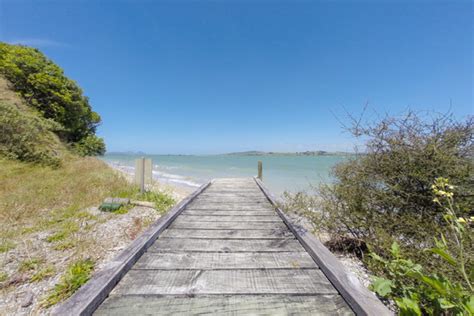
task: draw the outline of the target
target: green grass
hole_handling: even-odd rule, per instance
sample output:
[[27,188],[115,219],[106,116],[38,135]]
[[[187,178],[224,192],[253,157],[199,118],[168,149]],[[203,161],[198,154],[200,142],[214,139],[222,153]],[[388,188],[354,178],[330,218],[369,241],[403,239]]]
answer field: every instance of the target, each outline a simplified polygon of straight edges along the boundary
[[141,194],[136,187],[132,187],[127,190],[123,191],[118,194],[118,197],[129,198],[135,200],[145,201],[154,203],[155,208],[158,212],[163,213],[176,204],[175,199],[170,195],[166,193],[162,192],[147,191]]
[[31,259],[27,259],[21,262],[18,269],[19,272],[25,272],[33,270],[37,270],[40,266],[40,265],[44,263],[44,259],[40,258],[29,258]]
[[0,243],[0,253],[3,253],[15,248],[16,245],[12,242],[8,240],[2,240]]
[[68,298],[84,284],[89,280],[93,270],[94,266],[94,262],[90,259],[86,259],[77,261],[69,265],[66,271],[63,275],[60,280],[46,298],[42,302],[43,307],[49,307],[58,303]]
[[34,282],[38,282],[46,278],[50,277],[54,275],[56,271],[54,267],[50,265],[41,269],[33,275],[30,279],[30,281]]
[[53,248],[54,250],[63,251],[65,250],[74,248],[76,244],[75,243],[75,242],[70,240],[66,240],[58,243],[53,246]]
[[123,205],[118,209],[113,211],[110,213],[117,214],[127,214],[132,207],[132,205]]
[[8,274],[6,272],[0,271],[0,283],[6,281],[8,278]]
[[0,221],[0,253],[15,248],[14,240],[20,236],[42,231],[53,231],[55,236],[50,236],[50,242],[58,241],[67,237],[75,228],[64,223],[80,220],[92,220],[96,217],[82,210],[88,207],[100,204],[105,197],[113,196],[120,192],[131,190],[130,184],[122,177],[99,160],[94,158],[78,158],[72,157],[64,162],[61,168],[54,168],[15,161],[0,158]]
[[68,221],[68,222],[63,223],[59,231],[49,236],[47,239],[48,242],[54,242],[61,241],[67,238],[73,234],[79,231],[79,224],[76,222],[72,222]]

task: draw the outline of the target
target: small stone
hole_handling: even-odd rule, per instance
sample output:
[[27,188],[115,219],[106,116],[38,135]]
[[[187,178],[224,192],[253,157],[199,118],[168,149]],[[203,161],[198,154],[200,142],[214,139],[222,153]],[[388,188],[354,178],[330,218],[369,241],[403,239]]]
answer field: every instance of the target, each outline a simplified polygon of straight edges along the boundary
[[21,301],[20,304],[21,307],[25,308],[31,305],[33,302],[34,295],[33,294],[31,291],[29,291],[25,293],[25,295]]

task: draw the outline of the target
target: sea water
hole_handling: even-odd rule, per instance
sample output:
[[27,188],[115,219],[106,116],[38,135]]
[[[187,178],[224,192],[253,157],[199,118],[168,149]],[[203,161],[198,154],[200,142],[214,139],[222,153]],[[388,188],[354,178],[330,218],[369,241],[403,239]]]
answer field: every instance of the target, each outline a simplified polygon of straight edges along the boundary
[[263,180],[270,190],[277,195],[281,195],[285,191],[295,192],[311,190],[313,186],[331,181],[330,171],[333,166],[349,157],[342,155],[312,156],[286,155],[207,155],[145,155],[123,154],[107,154],[101,158],[114,167],[129,173],[134,174],[134,160],[141,157],[151,158],[153,166],[153,177],[160,182],[191,188],[196,188],[212,178],[227,177],[256,177],[258,160],[263,162]]

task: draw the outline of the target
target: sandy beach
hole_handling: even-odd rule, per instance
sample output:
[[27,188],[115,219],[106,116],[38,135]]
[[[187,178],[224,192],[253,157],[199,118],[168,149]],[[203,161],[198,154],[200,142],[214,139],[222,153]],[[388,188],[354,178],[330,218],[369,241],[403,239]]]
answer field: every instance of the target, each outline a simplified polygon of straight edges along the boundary
[[[178,203],[180,201],[195,190],[193,187],[186,186],[169,183],[164,183],[158,180],[153,179],[151,183],[145,183],[145,189],[156,192],[164,192],[169,194],[173,196]],[[108,166],[115,170],[125,177],[130,183],[134,183],[134,171],[130,167],[113,163],[106,162]]]

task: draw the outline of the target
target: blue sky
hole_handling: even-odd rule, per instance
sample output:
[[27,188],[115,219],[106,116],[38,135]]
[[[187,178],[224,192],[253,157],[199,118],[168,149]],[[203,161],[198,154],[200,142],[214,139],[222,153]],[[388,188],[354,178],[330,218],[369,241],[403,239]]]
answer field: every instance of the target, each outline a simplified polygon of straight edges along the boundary
[[370,112],[400,114],[408,108],[446,112],[451,108],[459,119],[473,113],[473,9],[471,1],[243,1],[44,1],[0,0],[0,40],[38,47],[65,70],[66,74],[78,82],[103,120],[98,133],[104,137],[110,151],[140,150],[150,153],[188,153],[201,154],[248,150],[289,151],[314,150],[351,150],[353,140],[342,131],[339,120],[345,121],[345,111],[358,114],[368,101]]

